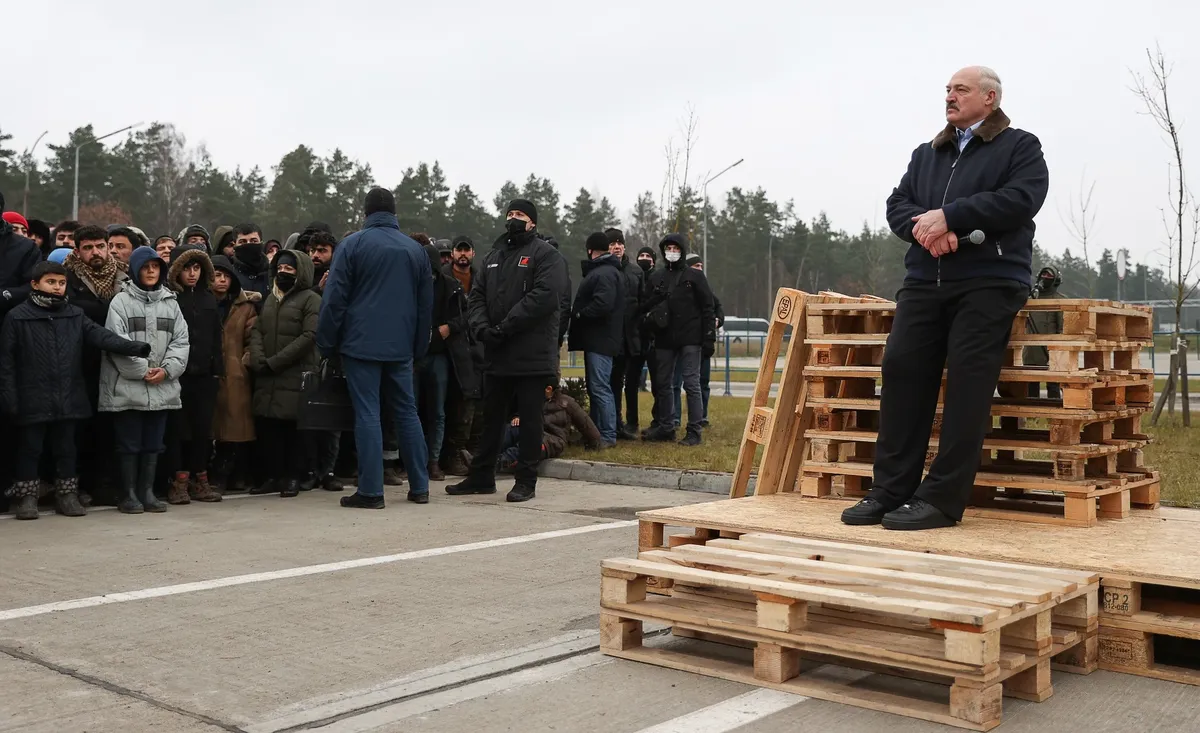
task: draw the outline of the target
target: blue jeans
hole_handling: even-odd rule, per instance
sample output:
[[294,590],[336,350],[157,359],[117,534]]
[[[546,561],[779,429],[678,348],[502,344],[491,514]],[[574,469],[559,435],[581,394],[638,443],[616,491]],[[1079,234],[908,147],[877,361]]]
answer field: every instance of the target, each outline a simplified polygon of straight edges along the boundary
[[411,360],[396,362],[365,361],[343,356],[343,367],[355,412],[355,442],[359,461],[358,494],[375,497],[383,495],[383,441],[381,423],[381,394],[387,397],[387,410],[394,418],[400,453],[408,473],[410,494],[428,493],[428,477],[426,459],[427,448],[418,415],[413,382],[413,365]]
[[[710,395],[711,359],[705,357],[701,353],[700,368],[700,385],[703,409],[703,419],[707,420]],[[674,401],[676,421],[680,420],[682,413],[682,405],[681,396],[683,388],[683,360],[678,360],[676,364],[674,379]]]
[[449,378],[449,361],[446,353],[439,353],[426,356],[417,362],[416,380],[426,424],[426,440],[428,452],[428,461],[431,465],[439,460],[445,433],[446,409],[446,400]]
[[611,385],[612,357],[590,352],[584,352],[586,381],[590,405],[589,410],[591,418],[599,430],[602,441],[607,444],[616,443],[616,405]]

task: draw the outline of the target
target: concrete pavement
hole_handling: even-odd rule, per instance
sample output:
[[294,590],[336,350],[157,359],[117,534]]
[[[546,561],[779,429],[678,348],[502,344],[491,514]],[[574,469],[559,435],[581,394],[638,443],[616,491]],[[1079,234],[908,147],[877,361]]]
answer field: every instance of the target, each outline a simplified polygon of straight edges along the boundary
[[[638,733],[811,730],[925,732],[942,727],[598,655],[598,563],[602,558],[635,553],[637,510],[713,499],[702,493],[542,479],[533,503],[506,505],[502,494],[466,499],[446,497],[435,483],[433,503],[422,508],[403,501],[403,489],[390,492],[385,511],[351,511],[337,507],[337,496],[315,491],[291,500],[268,496],[173,508],[165,515],[124,516],[108,510],[77,520],[48,515],[34,522],[0,521],[0,731],[78,732],[217,731],[280,733],[287,731],[588,731]],[[1005,700],[1005,731],[1192,731],[1200,728],[1195,688],[1100,672],[1089,678],[1056,675],[1056,696],[1041,705]],[[659,635],[648,644],[680,643]]]

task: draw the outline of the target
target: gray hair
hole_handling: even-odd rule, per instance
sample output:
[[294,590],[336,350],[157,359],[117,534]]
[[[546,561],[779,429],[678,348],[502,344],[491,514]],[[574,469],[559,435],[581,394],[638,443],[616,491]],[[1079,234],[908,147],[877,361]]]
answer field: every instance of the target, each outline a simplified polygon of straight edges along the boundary
[[983,66],[977,66],[976,69],[980,78],[980,89],[985,94],[989,91],[995,91],[995,108],[999,108],[1001,104],[1002,92],[1002,83],[997,73],[989,67]]

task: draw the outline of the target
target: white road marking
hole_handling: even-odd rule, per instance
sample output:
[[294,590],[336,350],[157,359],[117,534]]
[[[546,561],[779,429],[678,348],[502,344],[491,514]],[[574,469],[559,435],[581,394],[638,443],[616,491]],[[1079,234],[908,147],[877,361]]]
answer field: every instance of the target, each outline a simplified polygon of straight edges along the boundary
[[638,733],[726,733],[801,703],[809,698],[771,689],[758,689],[752,691],[642,730]]
[[381,728],[414,716],[426,714],[463,702],[533,684],[553,681],[587,668],[613,663],[613,659],[598,652],[594,652],[501,676],[422,696],[358,715],[346,718],[312,730],[330,733],[363,733]]
[[65,611],[84,609],[103,605],[192,593],[221,588],[315,575],[480,550],[585,534],[612,529],[637,526],[637,520],[603,523],[463,544],[424,549],[388,555],[298,567],[266,572],[239,575],[194,582],[82,598],[0,611],[0,622]]
[[249,733],[270,733],[327,719],[391,701],[423,694],[483,677],[492,677],[546,660],[597,648],[600,634],[592,628],[558,636],[519,648],[463,658],[364,689],[344,692],[288,706],[271,719],[244,728]]

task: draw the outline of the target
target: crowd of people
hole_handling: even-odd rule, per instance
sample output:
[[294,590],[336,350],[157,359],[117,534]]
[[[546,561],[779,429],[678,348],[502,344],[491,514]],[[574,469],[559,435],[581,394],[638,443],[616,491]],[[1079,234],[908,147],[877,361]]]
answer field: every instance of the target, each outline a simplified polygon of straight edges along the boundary
[[[314,487],[338,493],[352,480],[357,490],[340,501],[346,507],[383,508],[383,486],[408,484],[408,501],[427,503],[430,480],[464,477],[446,487],[448,495],[494,493],[498,471],[515,476],[509,502],[534,498],[539,461],[562,454],[573,428],[590,448],[612,447],[620,440],[674,441],[682,421],[681,389],[686,395],[685,446],[701,445],[708,404],[707,367],[723,315],[685,235],[673,234],[629,260],[622,231],[614,228],[588,236],[582,281],[573,290],[566,257],[553,237],[538,232],[536,205],[520,198],[507,206],[504,231],[480,258],[470,237],[432,240],[427,233],[400,233],[393,193],[377,187],[366,196],[362,229],[339,236],[319,220],[283,240],[268,239],[254,222],[208,229],[198,224],[150,239],[135,225],[47,224],[4,210],[0,232],[0,452],[0,486],[18,519],[34,519],[50,493],[58,514],[82,517],[91,503],[114,504],[122,513],[163,512],[170,505],[220,501],[228,491],[293,497]],[[353,432],[302,428],[306,386],[318,374],[344,377],[353,410]],[[583,354],[589,407],[586,412],[562,387],[560,353],[564,345]],[[647,372],[654,391],[653,420],[641,431],[638,397]]]

